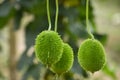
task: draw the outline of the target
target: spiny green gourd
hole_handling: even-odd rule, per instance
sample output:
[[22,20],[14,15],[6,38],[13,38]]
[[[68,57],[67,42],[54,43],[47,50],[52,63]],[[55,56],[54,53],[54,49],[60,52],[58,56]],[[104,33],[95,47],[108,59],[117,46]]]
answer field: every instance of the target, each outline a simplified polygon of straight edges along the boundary
[[74,56],[73,55],[73,51],[71,47],[66,43],[64,43],[63,50],[62,58],[59,60],[61,61],[59,61],[55,64],[52,65],[51,70],[57,74],[60,75],[63,73],[64,73],[70,70],[73,64]]
[[81,45],[78,52],[78,60],[83,69],[84,69],[93,73],[96,71],[100,70],[104,65],[105,63],[105,53],[104,49],[102,45],[98,40],[92,39],[88,39],[84,41]]
[[60,37],[57,32],[53,31],[44,31],[42,32],[37,36],[35,44],[35,50],[36,56],[42,63],[47,65],[49,67],[53,64],[59,61],[62,56],[63,48],[63,42],[61,38]]

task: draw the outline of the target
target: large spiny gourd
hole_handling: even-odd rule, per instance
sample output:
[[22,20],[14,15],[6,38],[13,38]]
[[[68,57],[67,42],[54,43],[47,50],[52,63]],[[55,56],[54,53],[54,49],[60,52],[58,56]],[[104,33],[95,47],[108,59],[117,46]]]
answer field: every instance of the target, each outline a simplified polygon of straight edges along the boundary
[[66,43],[64,43],[63,49],[63,53],[61,58],[60,61],[59,61],[55,64],[52,65],[51,70],[57,74],[60,75],[63,73],[64,73],[70,70],[73,64],[74,59],[73,52],[72,48]]
[[83,69],[84,69],[93,73],[96,71],[100,70],[104,65],[105,63],[105,52],[103,47],[101,43],[98,41],[94,39],[88,39],[84,41],[81,45],[78,52],[78,60]]
[[50,67],[53,63],[54,64],[59,61],[62,55],[63,49],[63,42],[57,32],[53,31],[44,31],[42,32],[37,36],[35,44],[35,52],[38,59],[43,63]]

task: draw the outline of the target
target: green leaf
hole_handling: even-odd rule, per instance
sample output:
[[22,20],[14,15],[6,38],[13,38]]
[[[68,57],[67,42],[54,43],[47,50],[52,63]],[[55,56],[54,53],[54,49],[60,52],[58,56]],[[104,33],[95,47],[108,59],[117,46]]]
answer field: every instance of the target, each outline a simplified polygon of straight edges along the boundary
[[98,39],[104,46],[106,44],[108,36],[105,34],[101,34],[95,33],[93,34],[96,39]]
[[28,79],[31,75],[34,79],[35,80],[39,80],[40,76],[41,64],[36,64],[38,65],[35,64],[30,65],[29,67],[23,75],[23,76],[22,80],[28,80]]
[[20,70],[21,70],[26,66],[28,66],[32,64],[34,58],[35,58],[34,54],[30,57],[27,56],[27,53],[30,47],[34,45],[35,41],[35,39],[40,32],[46,29],[46,22],[45,24],[46,20],[45,22],[46,18],[44,21],[44,18],[36,16],[34,21],[27,25],[26,30],[26,36],[25,34],[26,42],[26,49],[22,55],[19,61],[18,60],[18,64],[17,68]]
[[8,21],[12,15],[14,11],[12,10],[13,6],[13,4],[9,3],[11,2],[5,1],[4,3],[0,5],[0,29],[2,29]]
[[72,33],[73,34],[77,37],[83,38],[87,38],[88,37],[88,33],[87,33],[86,29],[82,23],[75,21],[77,22],[73,22],[73,24],[71,21],[70,26],[70,30]]
[[103,72],[110,76],[115,80],[117,79],[117,77],[115,73],[115,70],[110,68],[110,67],[107,63],[103,69]]
[[8,17],[1,18],[0,16],[0,28],[1,30],[4,26],[5,28],[5,25],[8,21]]
[[20,10],[16,10],[15,15],[13,16],[15,16],[14,21],[15,25],[14,23],[14,29],[17,30],[21,27],[20,26],[21,20],[23,16],[24,10],[23,8],[18,9]]
[[3,76],[2,72],[0,72],[0,80],[6,80],[4,74]]
[[10,12],[13,6],[10,2],[7,1],[3,3],[0,5],[0,17],[7,17],[5,16],[9,15]]
[[40,16],[40,15],[43,16],[41,15],[46,14],[46,1],[44,0],[20,0],[19,3],[24,9],[25,7],[25,10],[35,15]]
[[36,15],[40,15],[39,16],[43,14],[46,14],[46,1],[44,0],[36,0],[36,1],[33,6],[32,6],[30,10],[31,12],[32,13]]
[[2,52],[3,48],[0,42],[0,54]]
[[17,64],[17,69],[20,70],[25,69],[23,68],[28,67],[33,64],[33,59],[35,58],[35,54],[34,53],[31,57],[27,56],[27,53],[28,49],[26,49],[26,50],[22,55],[20,59]]
[[45,16],[39,17],[41,16],[36,16],[34,21],[29,24],[26,28],[26,43],[27,47],[34,45],[35,41],[35,39],[40,32],[44,30],[48,30],[47,29],[48,24],[47,26],[48,22],[47,24],[47,18]]

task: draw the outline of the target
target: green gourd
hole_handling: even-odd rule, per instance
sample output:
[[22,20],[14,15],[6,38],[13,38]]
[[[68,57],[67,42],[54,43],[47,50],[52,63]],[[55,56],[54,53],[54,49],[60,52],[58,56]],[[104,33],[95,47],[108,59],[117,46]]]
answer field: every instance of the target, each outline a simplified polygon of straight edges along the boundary
[[60,37],[57,32],[53,31],[43,31],[37,36],[35,44],[35,50],[36,56],[42,63],[47,65],[49,67],[53,64],[54,64],[59,61],[62,56],[63,48],[63,42],[61,38]]
[[61,75],[61,74],[66,72],[70,70],[73,64],[74,59],[73,52],[72,48],[66,43],[64,43],[63,50],[62,59],[61,57],[60,61],[58,61],[55,65],[54,63],[51,67],[51,70],[55,73],[59,75]]
[[104,49],[102,45],[98,40],[92,39],[88,39],[84,41],[81,45],[78,52],[78,60],[83,69],[84,69],[93,73],[96,71],[100,70],[104,65],[106,60],[105,59],[105,53]]

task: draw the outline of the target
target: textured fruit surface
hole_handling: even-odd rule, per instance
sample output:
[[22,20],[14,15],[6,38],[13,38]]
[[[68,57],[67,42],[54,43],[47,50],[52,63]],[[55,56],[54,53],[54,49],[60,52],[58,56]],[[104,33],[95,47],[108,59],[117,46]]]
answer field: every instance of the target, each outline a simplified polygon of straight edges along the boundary
[[52,65],[51,70],[59,75],[61,75],[61,74],[70,70],[73,64],[74,57],[73,54],[73,50],[72,49],[68,44],[64,43],[63,50],[62,58],[59,60],[61,61],[59,61],[55,64]]
[[78,52],[78,60],[83,69],[88,70],[86,71],[94,72],[99,70],[104,66],[105,62],[105,52],[103,47],[101,43],[98,41],[94,39],[88,39],[84,41],[81,45]]
[[35,46],[35,52],[38,59],[43,63],[49,66],[50,66],[55,63],[59,61],[62,56],[63,48],[63,43],[60,37],[57,32],[51,31],[44,31],[42,32],[37,36]]

